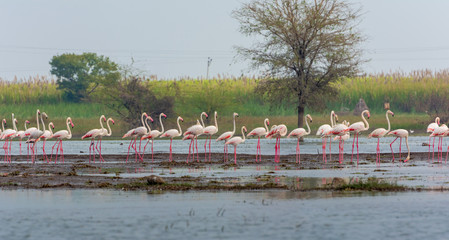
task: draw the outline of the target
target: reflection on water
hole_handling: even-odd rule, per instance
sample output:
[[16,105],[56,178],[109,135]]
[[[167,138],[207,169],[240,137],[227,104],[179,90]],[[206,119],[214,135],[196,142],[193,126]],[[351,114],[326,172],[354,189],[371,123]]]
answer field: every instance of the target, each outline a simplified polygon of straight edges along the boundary
[[[152,195],[142,192],[130,192],[95,190],[58,190],[48,191],[26,190],[0,191],[0,239],[178,239],[351,239],[445,239],[448,235],[446,220],[449,216],[448,193],[434,192],[423,192],[344,195],[328,192],[314,192],[310,193],[285,191],[241,192],[193,192]],[[298,183],[308,184],[306,180]]]

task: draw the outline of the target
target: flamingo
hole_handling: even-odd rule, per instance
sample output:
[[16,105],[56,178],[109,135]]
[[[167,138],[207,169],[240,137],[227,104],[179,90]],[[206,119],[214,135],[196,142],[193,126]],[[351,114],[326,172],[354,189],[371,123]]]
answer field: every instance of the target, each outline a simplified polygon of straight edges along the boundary
[[307,119],[309,119],[311,123],[312,122],[312,118],[309,113],[305,117],[305,122],[307,126],[308,130],[307,131],[303,128],[297,128],[291,131],[287,138],[294,137],[298,138],[297,139],[296,157],[296,161],[299,165],[300,161],[300,146],[299,144],[300,138],[310,134],[311,132]]
[[354,132],[355,134],[354,138],[353,139],[352,151],[351,158],[351,162],[352,164],[354,148],[355,139],[357,138],[357,166],[359,162],[359,146],[358,141],[359,137],[359,133],[363,131],[367,131],[369,128],[369,124],[366,120],[364,116],[364,114],[368,114],[367,115],[368,120],[370,116],[370,112],[368,110],[364,110],[361,114],[362,121],[356,122],[349,126],[349,132]]
[[[327,135],[342,136],[346,134],[349,130],[349,127],[344,124],[336,124],[327,134]],[[339,145],[339,159],[340,165],[343,161],[343,155],[342,151],[344,150],[344,147],[342,147],[342,141],[340,138]]]
[[[341,141],[341,144],[339,144],[339,158],[342,159],[343,159],[344,145],[345,141],[349,139],[350,137],[350,132],[347,132],[347,133],[341,136],[339,135],[336,136],[331,140],[336,141],[338,140]],[[344,125],[349,127],[350,123],[347,121],[345,120],[341,123]]]
[[[172,129],[168,130],[161,135],[160,138],[162,138],[166,137],[170,138],[170,151],[169,160],[171,163],[172,159],[172,141],[174,137],[177,137],[182,136],[182,130],[179,122],[181,119],[182,123],[183,121],[182,117],[178,116],[177,121],[178,129]],[[178,130],[179,128],[179,132]]]
[[[201,131],[200,128],[202,128],[200,121],[197,119],[196,125],[194,125],[188,128],[189,129],[185,132],[184,132],[182,140],[186,140],[190,139],[191,141],[189,145],[189,151],[188,156],[186,161],[188,164],[191,153],[192,152],[193,152],[193,156],[192,161],[194,160],[195,146],[195,145],[194,141],[197,136],[198,135],[193,134],[191,130],[195,127],[197,128],[193,130]],[[193,146],[192,148],[192,144],[193,142]],[[193,136],[190,136],[191,135]],[[198,158],[197,159],[198,161]]]
[[242,132],[242,137],[236,136],[238,137],[233,137],[225,142],[225,145],[233,145],[234,147],[234,156],[235,164],[237,164],[236,159],[236,149],[238,145],[245,142],[245,135],[247,131],[246,127],[244,125],[241,130]]
[[22,143],[21,145],[23,138],[25,138],[26,137],[25,132],[27,129],[27,124],[31,123],[27,120],[25,122],[25,130],[21,130],[17,132],[17,136],[20,140],[19,147],[20,145],[20,155],[22,154],[21,149],[21,147]]
[[[102,149],[101,145],[102,137],[106,136],[110,136],[112,135],[112,131],[110,126],[109,123],[110,122],[112,122],[112,124],[115,124],[115,122],[112,118],[108,118],[106,122],[107,122],[107,125],[108,129],[103,128],[100,130],[102,130],[100,134],[99,133],[98,138],[96,146],[97,151],[99,151],[100,160],[104,162],[105,162],[104,158],[103,158],[101,153]],[[98,150],[98,143],[99,142],[100,147]]]
[[[32,128],[27,128],[25,131],[25,136],[28,137],[27,144],[27,163],[29,159],[29,154],[30,148],[29,143],[30,145],[29,140],[28,142],[30,136],[32,132],[36,131],[40,130],[39,129],[35,127],[30,127]],[[36,121],[38,128],[39,126],[39,119],[40,113],[39,109],[37,109],[36,114]]]
[[[183,141],[193,139],[195,138],[195,135],[191,134],[187,134],[189,135],[184,135],[184,137],[182,139]],[[189,156],[192,150],[193,152],[194,150],[195,149],[191,149],[191,143],[189,146]]]
[[280,124],[270,130],[270,131],[266,136],[266,138],[271,138],[275,137],[276,138],[275,151],[275,162],[279,162],[280,160],[280,138],[286,135],[288,131],[286,125],[282,124]]
[[[1,137],[2,140],[5,140],[5,143],[3,147],[5,152],[5,162],[11,162],[11,149],[12,139],[16,137],[17,131],[16,125],[17,121],[14,117],[14,113],[12,113],[12,122],[13,128],[4,130]],[[8,141],[9,143],[9,151],[8,148]]]
[[[32,143],[33,145],[31,146],[32,156],[32,162],[34,163],[36,157],[36,153],[37,149],[36,148],[36,144],[39,140],[39,139],[43,134],[45,132],[41,131],[40,128],[39,121],[37,117],[37,124],[38,128],[30,133],[27,143]],[[40,115],[40,119],[42,123],[43,130],[45,131],[45,125],[43,120],[43,116],[48,117],[43,111],[42,115],[38,109],[38,114],[36,115]]]
[[[150,130],[148,134],[143,136],[142,139],[149,139],[144,147],[144,151],[143,152],[145,153],[146,146],[147,146],[150,140],[152,140],[151,141],[152,161],[154,162],[153,146],[153,142],[155,138],[159,137],[164,131],[164,127],[162,121],[162,117],[167,118],[167,117],[164,113],[160,113],[159,116],[159,120],[161,127],[161,131],[157,130]],[[148,127],[149,129],[149,126]]]
[[67,130],[60,130],[53,134],[52,138],[54,138],[56,139],[56,143],[53,145],[52,149],[52,153],[55,146],[58,144],[57,148],[56,149],[56,154],[55,163],[57,162],[58,152],[59,149],[60,153],[60,154],[62,158],[62,162],[64,163],[64,158],[62,140],[65,139],[71,139],[72,137],[72,135],[70,127],[70,125],[73,129],[74,125],[71,118],[69,116],[66,120]]
[[438,163],[440,160],[440,151],[441,153],[441,159],[442,157],[442,150],[443,138],[448,130],[448,127],[444,124],[442,124],[442,125],[436,128],[435,128],[434,132],[429,136],[434,137],[439,137],[438,148]]
[[[95,138],[101,134],[102,134],[104,128],[103,125],[102,121],[106,122],[106,119],[104,115],[101,115],[99,119],[100,124],[101,128],[99,129],[92,129],[82,136],[81,139],[90,138],[91,140],[91,142],[89,148],[89,164],[91,161],[91,151],[93,151],[93,162],[95,162],[95,143],[94,145]],[[101,155],[100,153],[100,162],[101,160]]]
[[[321,136],[323,140],[322,144],[323,158],[323,162],[327,163],[326,152],[326,147],[327,137],[326,133],[330,131],[333,128],[336,115],[334,111],[331,111],[330,117],[331,125],[327,124],[321,125],[318,129],[316,133],[317,136]],[[331,151],[331,140],[330,142],[329,151]],[[331,152],[330,153],[331,155]]]
[[[427,127],[427,133],[431,133],[431,135],[434,131],[434,130],[440,126],[440,118],[438,117],[436,117],[434,123],[430,123]],[[429,138],[429,148],[428,159],[430,159],[430,141],[432,137],[430,135]],[[433,149],[432,158],[433,161],[434,155],[434,148],[435,136],[432,145]]]
[[247,134],[247,137],[253,136],[257,136],[258,138],[258,140],[256,152],[256,163],[259,155],[260,156],[259,161],[261,161],[261,155],[260,138],[263,136],[267,135],[269,131],[268,128],[269,124],[269,120],[267,117],[264,121],[264,124],[265,128],[261,127],[256,128],[251,131]]
[[38,139],[43,139],[43,154],[45,159],[47,159],[47,163],[49,162],[48,158],[46,154],[45,149],[46,140],[51,138],[53,134],[52,128],[53,129],[54,129],[54,125],[53,122],[50,122],[48,126],[48,129],[50,130],[44,130],[44,132],[40,138]]
[[204,147],[205,151],[205,159],[206,157],[206,150],[207,140],[209,137],[209,162],[211,162],[211,140],[212,136],[218,132],[217,114],[216,110],[214,113],[214,119],[215,125],[211,125],[204,128],[203,135],[206,135],[206,139]]
[[[216,142],[221,141],[225,141],[225,144],[228,139],[232,138],[235,133],[236,124],[234,123],[236,122],[235,119],[237,117],[239,117],[238,113],[233,112],[233,131],[228,131],[221,134],[216,140]],[[228,145],[224,144],[224,161],[226,161],[227,153],[227,146]]]
[[[197,119],[197,124],[194,125],[188,128],[184,134],[184,136],[191,134],[195,136],[192,140],[191,138],[191,145],[193,142],[194,147],[193,148],[195,151],[195,144],[196,142],[197,158],[197,162],[199,162],[198,149],[197,141],[197,137],[203,133],[205,127],[202,116],[205,115],[207,119],[208,117],[207,113],[203,112],[202,112],[200,116],[201,121],[201,125]],[[187,164],[190,155],[190,151],[187,159]],[[192,160],[194,161],[194,155],[195,155],[193,150],[193,156]],[[190,150],[190,146],[189,145],[189,150]]]
[[[408,138],[409,134],[407,130],[403,129],[396,129],[398,130],[393,130],[386,135],[392,135],[396,136],[395,140],[392,141],[390,145],[390,147],[392,151],[393,159],[393,163],[395,159],[394,157],[394,153],[392,148],[392,144],[399,138],[400,138],[400,144],[399,149],[400,155],[401,153],[402,138],[405,138],[407,148],[408,152],[408,157],[403,161],[406,162],[410,159],[410,151],[408,143]],[[401,159],[401,155],[400,156]]]
[[394,113],[392,111],[388,110],[386,113],[386,117],[388,124],[388,129],[382,128],[378,128],[376,129],[368,135],[368,139],[371,138],[377,138],[378,140],[376,151],[376,163],[379,163],[380,165],[380,138],[384,137],[390,130],[390,121],[388,115],[389,114],[391,114],[393,118],[394,117]]
[[[148,133],[148,129],[147,129],[144,121],[144,117],[149,118],[153,121],[152,118],[147,115],[148,114],[144,112],[141,116],[141,120],[142,126],[130,130],[121,138],[131,137],[131,141],[128,148],[128,152],[126,162],[128,161],[129,153],[131,147],[135,150],[136,156],[136,163],[137,161],[137,157],[138,155],[141,160],[143,163],[143,159],[140,154],[140,144],[139,147],[139,151],[137,151],[136,144],[137,138],[140,138],[143,136]],[[141,143],[141,139],[140,139],[140,143]]]

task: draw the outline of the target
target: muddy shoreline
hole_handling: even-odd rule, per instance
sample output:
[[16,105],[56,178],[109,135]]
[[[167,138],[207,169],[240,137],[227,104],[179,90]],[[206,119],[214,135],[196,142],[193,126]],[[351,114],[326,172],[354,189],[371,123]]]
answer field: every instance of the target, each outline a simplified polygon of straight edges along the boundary
[[[351,154],[344,154],[344,164],[338,163],[338,155],[333,155],[331,161],[327,155],[327,164],[323,163],[322,154],[307,154],[301,155],[301,164],[296,163],[296,155],[283,155],[279,163],[273,162],[274,156],[262,156],[262,162],[255,163],[255,155],[242,154],[238,155],[237,165],[234,164],[233,155],[229,155],[229,160],[223,163],[223,154],[211,154],[211,162],[206,163],[204,154],[200,154],[200,162],[195,161],[186,164],[187,154],[173,154],[173,162],[168,162],[168,154],[155,154],[153,163],[150,155],[144,155],[144,162],[135,162],[135,158],[131,158],[125,164],[126,156],[122,155],[104,155],[105,162],[90,162],[87,155],[66,155],[64,163],[45,162],[41,155],[35,164],[27,163],[27,156],[12,156],[12,164],[1,162],[0,167],[0,188],[5,189],[50,189],[57,188],[80,189],[106,189],[129,190],[143,190],[152,193],[167,191],[177,191],[196,190],[203,191],[226,190],[246,190],[279,189],[298,191],[311,191],[322,190],[331,191],[338,190],[341,185],[346,183],[337,180],[319,188],[297,188],[293,189],[286,184],[279,183],[273,176],[274,172],[268,171],[255,175],[253,180],[242,181],[237,177],[222,177],[208,176],[192,177],[187,174],[182,176],[172,176],[171,168],[180,169],[191,169],[212,168],[225,170],[230,169],[237,169],[249,166],[271,168],[278,170],[296,170],[305,171],[315,169],[334,169],[356,167],[356,157],[351,164]],[[122,174],[137,172],[141,169],[167,169],[165,174],[149,174],[143,177],[123,177]],[[413,167],[416,162],[428,161],[428,153],[412,153],[410,161],[401,165]],[[375,163],[375,154],[360,154],[359,166]],[[381,165],[391,165],[391,154],[381,154]],[[417,190],[415,188],[392,188],[387,191]],[[399,154],[396,154],[396,163],[399,159]],[[406,154],[402,154],[402,159],[406,158]]]

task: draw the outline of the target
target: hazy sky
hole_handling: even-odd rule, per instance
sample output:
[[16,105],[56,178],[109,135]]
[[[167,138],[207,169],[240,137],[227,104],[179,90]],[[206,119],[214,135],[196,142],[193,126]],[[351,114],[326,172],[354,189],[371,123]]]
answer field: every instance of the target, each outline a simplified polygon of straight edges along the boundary
[[[248,46],[252,41],[238,32],[238,23],[231,16],[230,12],[249,0],[135,0],[124,1],[104,0],[26,0],[14,1],[0,0],[0,78],[7,79],[49,74],[49,62],[52,56],[64,53],[94,52],[104,55],[121,64],[130,64],[133,58],[136,67],[159,78],[197,77],[206,75],[208,56],[213,59],[210,69],[210,76],[220,74],[237,76],[242,74],[249,75],[246,63],[233,61],[235,56],[234,45]],[[364,65],[364,70],[369,73],[394,70],[408,71],[427,68],[434,70],[449,68],[449,33],[447,25],[449,21],[449,0],[351,0],[355,3],[361,5],[365,13],[360,27],[369,39],[364,46],[366,57],[372,61]]]

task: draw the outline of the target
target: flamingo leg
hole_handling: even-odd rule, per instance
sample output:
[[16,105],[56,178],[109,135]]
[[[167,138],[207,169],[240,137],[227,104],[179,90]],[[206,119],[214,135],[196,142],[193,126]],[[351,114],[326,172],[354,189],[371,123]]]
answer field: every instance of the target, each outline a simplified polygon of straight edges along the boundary
[[56,150],[55,164],[57,162],[58,154],[60,146],[59,141],[61,140],[57,140],[56,143],[58,144]]
[[151,144],[152,158],[152,162],[154,162],[154,157],[153,146],[153,142],[154,142],[152,139]]
[[359,133],[357,133],[357,166],[359,162],[359,142],[358,144],[359,140]]
[[60,153],[62,157],[62,163],[64,163],[64,156],[63,149],[62,140],[60,140]]
[[208,138],[207,136],[205,142],[204,146],[205,160],[206,163],[207,161],[207,144]]
[[353,159],[354,148],[356,137],[355,135],[353,138],[352,150],[351,159],[351,164]]
[[47,157],[45,149],[46,141],[46,139],[44,139],[43,142],[43,151],[44,159],[48,160],[47,161],[48,164],[49,162],[48,157]]
[[189,160],[191,153],[191,148],[193,141],[193,139],[192,139],[189,145],[189,151],[188,156],[186,161],[188,164]]
[[396,137],[390,144],[391,152],[392,150],[393,161],[391,162],[394,162],[395,158],[394,157],[394,153],[392,148],[392,144],[400,137]]
[[429,136],[429,141],[428,146],[429,144],[428,156],[428,160],[430,160],[430,154],[431,146],[430,148],[431,144],[430,146],[431,138],[431,136]]
[[235,163],[237,166],[236,157],[236,144],[234,147],[234,151]]
[[27,164],[29,161],[29,156],[30,158],[29,154],[30,148],[29,147],[29,143],[27,143]]
[[435,137],[434,137],[432,146],[433,146],[432,160],[433,163],[434,160],[434,149]]
[[91,139],[91,142],[89,146],[89,163],[91,163],[91,151],[93,143],[93,139]]
[[300,164],[300,145],[299,144],[300,138],[298,138],[297,143],[297,148],[298,160],[298,164]]
[[226,162],[226,144],[225,142],[224,149],[224,162]]
[[323,141],[322,146],[323,162],[326,163],[327,163],[326,150],[326,145],[327,141],[324,137],[322,140],[322,143]]
[[376,150],[376,163],[379,163],[380,165],[380,138],[378,138],[378,142]]
[[51,161],[52,157],[54,148],[58,142],[58,141],[57,139],[54,145],[53,145],[50,159]]
[[330,157],[330,161],[332,161],[331,153],[331,149],[332,137],[330,137],[329,140],[330,140],[329,143],[329,149]]
[[171,163],[172,159],[172,137],[170,140],[170,153],[169,160]]
[[22,155],[21,147],[22,143],[22,138],[20,138],[19,149],[20,147],[20,155]]
[[213,136],[210,136],[209,139],[209,162],[211,162],[211,137]]
[[402,138],[400,138],[400,143],[399,148],[400,160],[401,158],[401,148],[402,142]]
[[100,143],[100,154],[99,152],[100,156],[100,159],[104,162],[105,162],[104,158],[102,156],[102,138],[99,139]]

